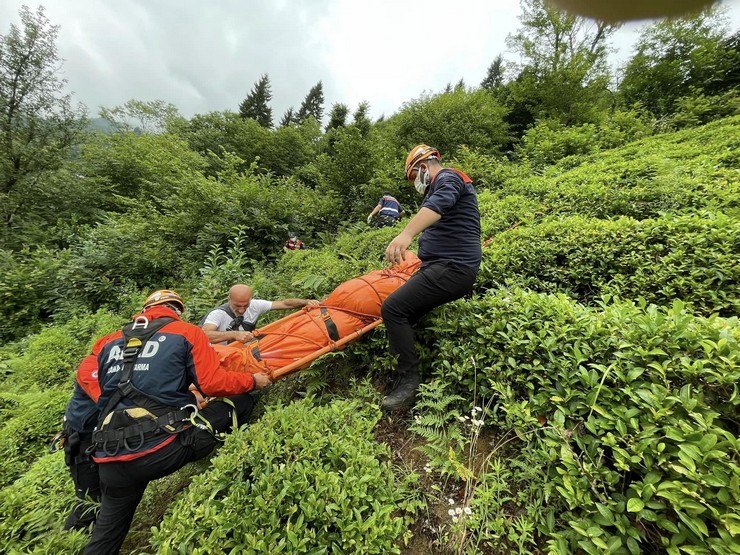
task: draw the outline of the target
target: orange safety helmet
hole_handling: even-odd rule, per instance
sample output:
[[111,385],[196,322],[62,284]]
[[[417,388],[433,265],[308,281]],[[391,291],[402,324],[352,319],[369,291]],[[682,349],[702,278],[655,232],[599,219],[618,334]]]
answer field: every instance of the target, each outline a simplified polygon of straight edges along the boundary
[[174,303],[179,305],[181,311],[184,311],[185,307],[183,300],[177,293],[171,290],[157,290],[148,296],[143,305],[143,311],[153,306],[168,303]]
[[409,153],[406,159],[405,172],[407,180],[410,180],[410,176],[411,172],[417,163],[432,157],[434,157],[439,160],[441,156],[440,152],[434,148],[424,144],[420,144],[412,149]]

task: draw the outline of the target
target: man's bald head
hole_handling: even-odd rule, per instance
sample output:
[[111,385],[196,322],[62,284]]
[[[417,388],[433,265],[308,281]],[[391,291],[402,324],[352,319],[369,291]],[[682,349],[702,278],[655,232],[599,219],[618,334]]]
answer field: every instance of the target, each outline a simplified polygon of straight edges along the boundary
[[237,316],[243,316],[251,301],[253,292],[252,288],[243,284],[237,284],[232,286],[229,291],[228,302],[231,308]]

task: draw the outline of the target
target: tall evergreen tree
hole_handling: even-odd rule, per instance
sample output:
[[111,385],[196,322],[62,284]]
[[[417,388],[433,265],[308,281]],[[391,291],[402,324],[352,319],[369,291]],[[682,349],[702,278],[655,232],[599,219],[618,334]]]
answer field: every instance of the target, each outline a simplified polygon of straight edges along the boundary
[[240,116],[245,119],[250,118],[255,120],[263,127],[268,129],[272,128],[272,108],[268,105],[272,98],[271,88],[268,75],[264,73],[255,84],[251,92],[240,105],[239,110]]
[[326,131],[337,128],[346,126],[346,119],[349,113],[349,109],[344,103],[335,103],[330,110],[329,121],[326,127]]
[[353,115],[353,123],[360,131],[362,137],[368,136],[371,126],[371,122],[368,116],[370,106],[367,101],[361,101]]
[[279,127],[286,127],[298,123],[296,114],[292,106],[286,110],[280,121]]
[[486,76],[481,83],[481,88],[488,90],[494,90],[503,84],[505,66],[502,55],[498,54],[488,68]]
[[320,80],[316,85],[311,88],[300,107],[297,116],[299,123],[302,123],[309,116],[313,116],[320,123],[323,115],[323,105],[324,101],[323,86]]

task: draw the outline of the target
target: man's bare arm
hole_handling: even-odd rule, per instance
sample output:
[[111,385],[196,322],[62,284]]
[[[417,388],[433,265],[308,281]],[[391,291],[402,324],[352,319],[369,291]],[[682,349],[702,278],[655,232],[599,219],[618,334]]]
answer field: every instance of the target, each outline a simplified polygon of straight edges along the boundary
[[250,332],[238,330],[236,331],[218,331],[216,324],[204,324],[202,328],[208,337],[211,343],[215,343],[239,341],[245,343],[252,340],[253,336]]

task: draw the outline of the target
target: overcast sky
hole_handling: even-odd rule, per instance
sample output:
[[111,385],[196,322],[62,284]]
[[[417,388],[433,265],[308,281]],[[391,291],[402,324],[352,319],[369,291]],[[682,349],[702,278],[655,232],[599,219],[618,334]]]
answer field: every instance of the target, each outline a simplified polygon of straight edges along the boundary
[[[345,0],[49,0],[44,3],[50,23],[61,26],[56,46],[64,61],[63,73],[76,100],[83,102],[94,117],[100,106],[115,107],[130,99],[167,101],[175,105],[184,116],[229,109],[235,111],[261,75],[268,73],[272,88],[273,121],[277,124],[288,107],[298,108],[309,89],[321,79],[324,89],[326,115],[334,102],[346,103],[353,111],[362,100],[369,101],[371,118],[396,113],[403,103],[464,79],[467,85],[478,85],[497,54],[516,61],[516,55],[506,50],[505,38],[519,28],[519,0],[375,0],[368,2]],[[619,49],[611,58],[614,62],[628,58],[640,25],[632,23],[618,31],[612,44]],[[19,24],[18,9],[26,3],[34,12],[39,2],[3,0],[0,4],[0,34],[7,34],[11,22]],[[730,11],[732,31],[740,28],[740,0],[724,0]]]

